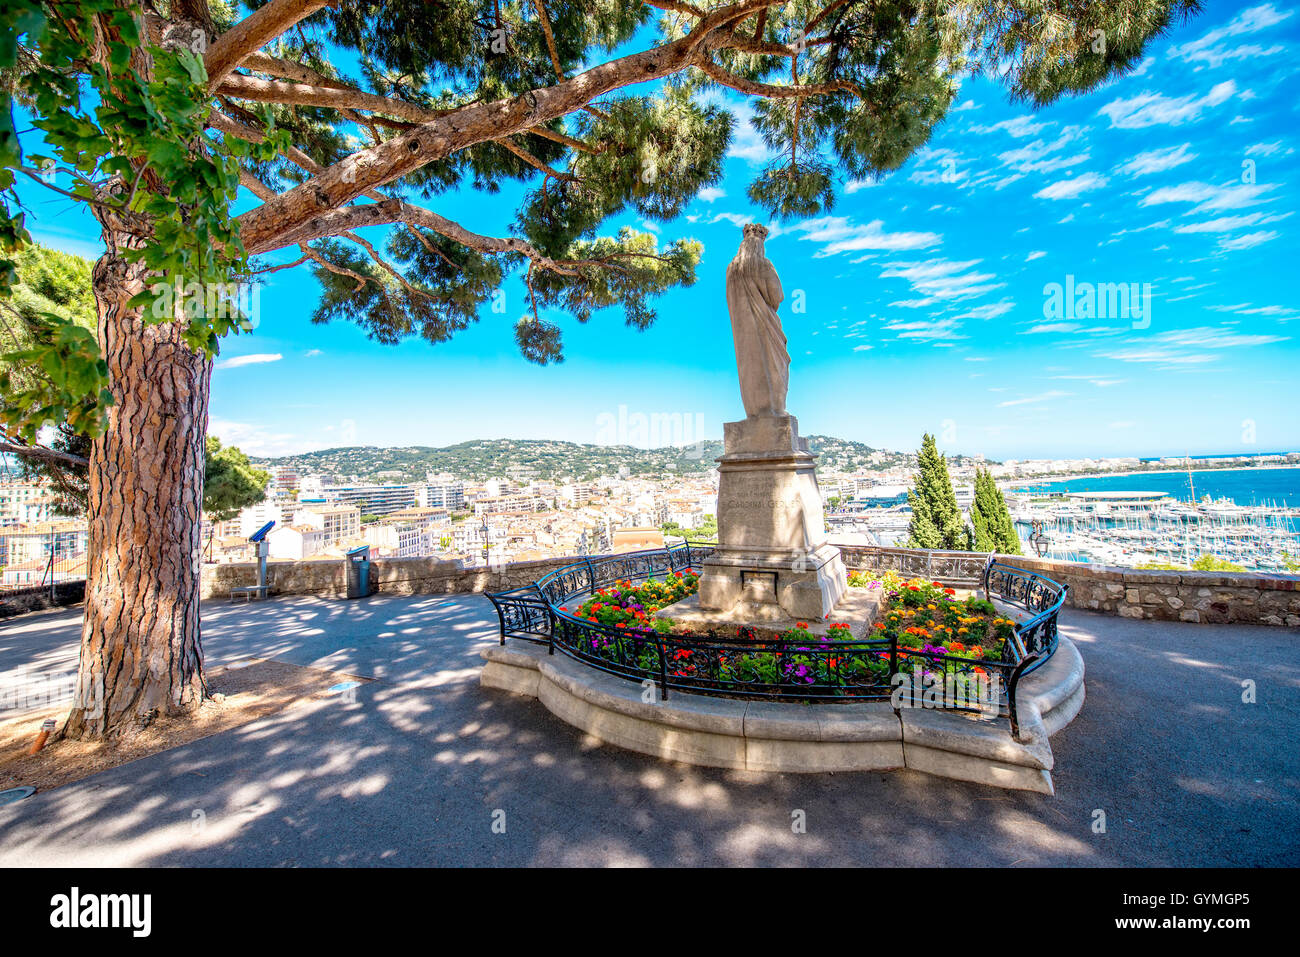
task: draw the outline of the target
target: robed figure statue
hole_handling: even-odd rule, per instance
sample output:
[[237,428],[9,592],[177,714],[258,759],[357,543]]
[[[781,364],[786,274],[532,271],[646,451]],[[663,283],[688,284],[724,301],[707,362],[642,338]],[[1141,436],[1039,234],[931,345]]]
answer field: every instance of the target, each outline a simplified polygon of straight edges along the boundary
[[764,247],[767,229],[761,225],[749,224],[744,227],[743,238],[738,254],[728,267],[726,275],[726,292],[733,333],[743,405],[747,416],[785,415],[790,358],[777,310],[784,297],[777,273],[765,254]]

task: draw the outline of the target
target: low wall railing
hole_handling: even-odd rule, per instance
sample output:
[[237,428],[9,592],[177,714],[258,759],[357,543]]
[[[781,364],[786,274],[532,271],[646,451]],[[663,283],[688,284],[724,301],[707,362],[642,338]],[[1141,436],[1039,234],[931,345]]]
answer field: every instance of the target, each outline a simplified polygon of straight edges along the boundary
[[943,689],[938,706],[954,710],[990,712],[1009,718],[1013,735],[1019,735],[1015,696],[1019,680],[1049,657],[1056,648],[1055,616],[1064,599],[1066,588],[1022,569],[989,562],[983,575],[987,595],[1021,607],[1032,616],[1004,642],[999,659],[976,659],[899,645],[897,634],[881,639],[832,640],[813,637],[797,640],[760,638],[743,627],[736,636],[661,632],[650,626],[631,628],[611,627],[574,614],[570,604],[588,599],[611,584],[639,582],[690,570],[714,551],[711,545],[688,544],[608,557],[585,558],[552,572],[528,586],[487,595],[498,613],[501,645],[508,637],[544,645],[603,673],[656,686],[662,700],[675,691],[749,699],[781,699],[807,701],[896,701],[899,685],[909,684],[911,704],[935,706],[922,687]]

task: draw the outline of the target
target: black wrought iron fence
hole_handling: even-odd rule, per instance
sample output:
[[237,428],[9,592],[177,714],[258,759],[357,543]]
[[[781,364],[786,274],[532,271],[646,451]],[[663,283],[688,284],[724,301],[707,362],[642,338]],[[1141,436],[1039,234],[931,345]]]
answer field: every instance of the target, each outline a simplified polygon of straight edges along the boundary
[[618,582],[641,582],[693,568],[714,551],[712,545],[688,544],[615,556],[585,558],[554,571],[531,585],[488,595],[499,615],[501,644],[509,637],[545,645],[606,674],[655,685],[664,700],[674,691],[752,699],[791,699],[805,701],[890,701],[897,707],[935,707],[1009,717],[1013,734],[1019,733],[1015,694],[1019,680],[1049,656],[1056,647],[1055,615],[1064,601],[1065,587],[1023,570],[990,563],[984,574],[985,591],[1035,614],[1012,632],[997,658],[976,658],[901,645],[895,633],[883,639],[763,638],[743,628],[738,635],[668,633],[650,627],[614,628],[575,614],[568,606]]

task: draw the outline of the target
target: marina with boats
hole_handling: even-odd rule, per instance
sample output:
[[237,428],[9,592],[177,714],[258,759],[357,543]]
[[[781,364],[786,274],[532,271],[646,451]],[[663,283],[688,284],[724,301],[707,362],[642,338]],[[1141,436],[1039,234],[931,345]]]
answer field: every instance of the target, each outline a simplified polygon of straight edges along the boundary
[[[1205,555],[1253,571],[1295,571],[1300,560],[1300,505],[1295,495],[1240,501],[1233,497],[1197,493],[1198,473],[1186,472],[1154,484],[1149,476],[1099,477],[1090,482],[1047,482],[1003,489],[1025,553],[1049,558],[1120,566],[1167,565],[1190,567]],[[826,516],[840,541],[895,546],[906,541],[911,510],[904,500],[879,507],[846,507]],[[957,485],[958,505],[968,510],[969,489]],[[1300,479],[1300,470],[1286,469],[1287,478]],[[1225,478],[1219,475],[1216,490],[1224,486]],[[1075,490],[1071,486],[1095,486]]]

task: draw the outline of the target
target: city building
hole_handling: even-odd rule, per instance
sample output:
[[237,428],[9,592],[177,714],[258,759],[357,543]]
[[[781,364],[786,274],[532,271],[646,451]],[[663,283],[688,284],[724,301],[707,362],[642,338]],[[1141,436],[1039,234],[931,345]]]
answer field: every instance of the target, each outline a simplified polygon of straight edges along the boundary
[[296,527],[309,526],[324,531],[329,544],[343,540],[356,538],[361,535],[361,510],[354,505],[338,504],[322,504],[314,503],[305,505],[298,510],[295,516]]

